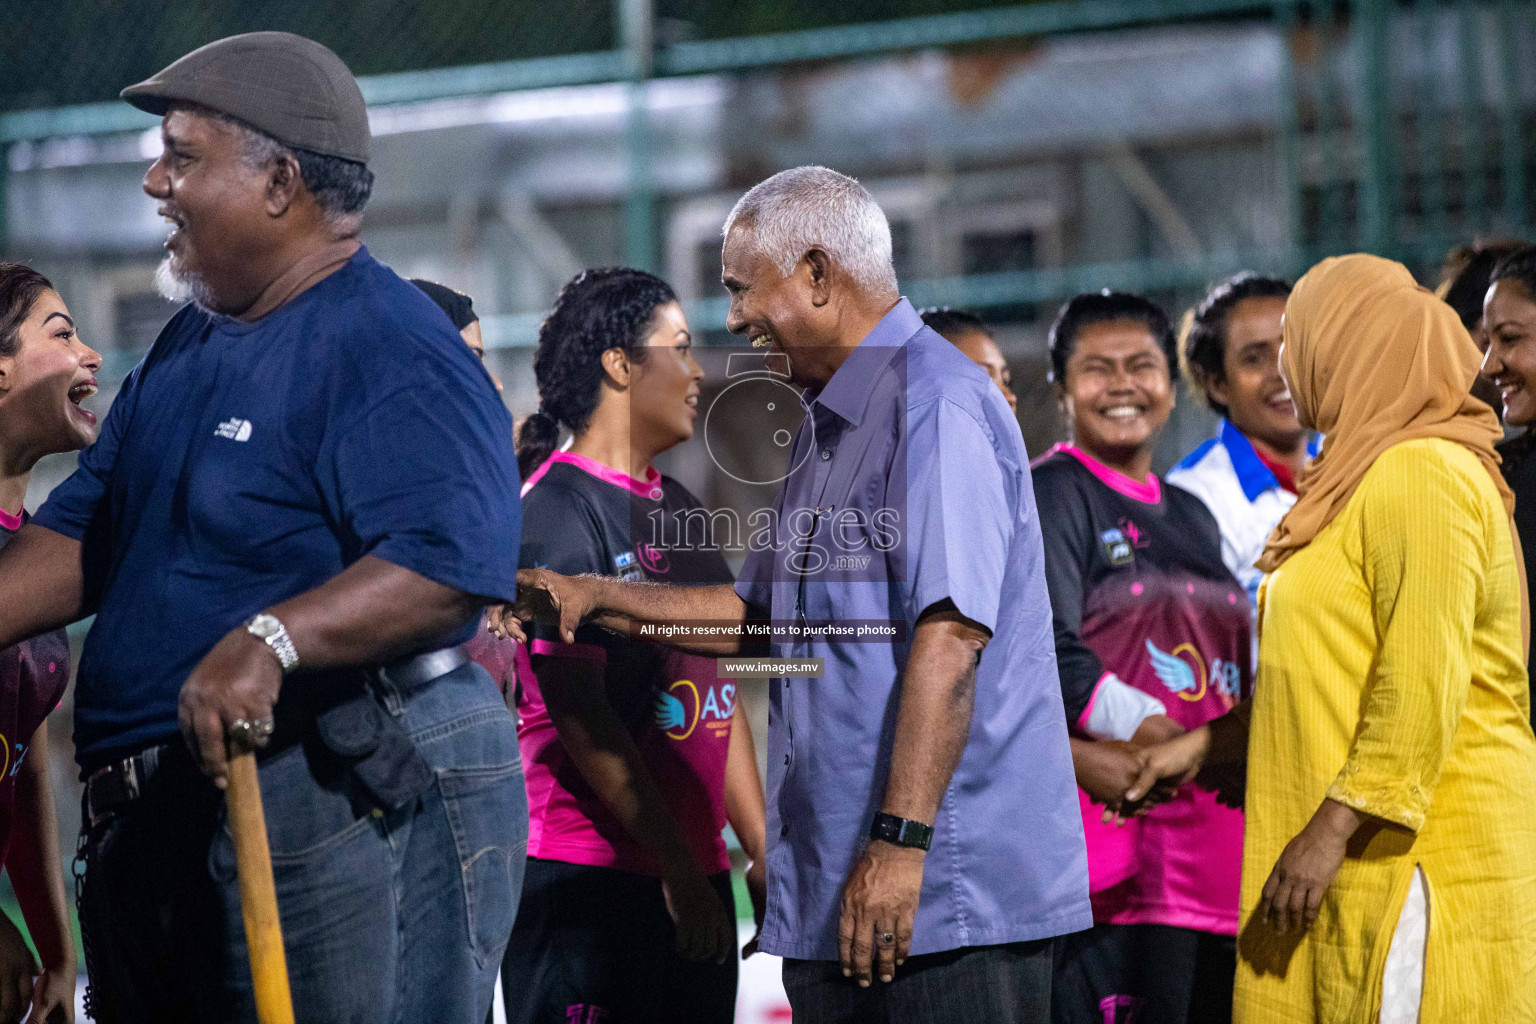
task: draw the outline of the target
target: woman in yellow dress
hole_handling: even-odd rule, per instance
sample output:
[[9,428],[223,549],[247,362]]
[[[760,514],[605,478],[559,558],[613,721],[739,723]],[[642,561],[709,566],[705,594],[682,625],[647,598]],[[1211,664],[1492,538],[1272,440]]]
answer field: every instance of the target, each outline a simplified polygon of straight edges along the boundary
[[1404,266],[1374,256],[1325,259],[1298,283],[1286,306],[1282,366],[1303,424],[1325,434],[1323,450],[1301,479],[1300,498],[1275,531],[1258,566],[1271,573],[1260,598],[1260,665],[1252,704],[1155,751],[1153,771],[1166,778],[1248,760],[1235,1020],[1242,1024],[1394,1021],[1470,1024],[1536,1021],[1536,741],[1529,719],[1523,567],[1493,446],[1501,431],[1489,407],[1468,397],[1480,354],[1452,310],[1416,284]]

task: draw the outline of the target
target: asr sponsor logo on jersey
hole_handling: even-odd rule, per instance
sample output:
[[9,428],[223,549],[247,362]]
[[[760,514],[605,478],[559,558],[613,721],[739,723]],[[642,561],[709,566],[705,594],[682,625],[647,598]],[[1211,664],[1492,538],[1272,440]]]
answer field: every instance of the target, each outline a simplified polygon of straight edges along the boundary
[[728,733],[735,703],[736,685],[730,682],[705,687],[702,694],[698,686],[690,680],[674,681],[666,691],[657,690],[653,706],[654,719],[658,728],[671,738],[678,741],[687,740],[700,724],[718,737]]
[[1182,700],[1193,702],[1203,699],[1209,687],[1234,700],[1238,699],[1240,686],[1240,672],[1236,663],[1219,658],[1213,659],[1208,672],[1205,660],[1191,643],[1181,643],[1170,652],[1164,652],[1149,639],[1145,643],[1154,671],[1163,685]]

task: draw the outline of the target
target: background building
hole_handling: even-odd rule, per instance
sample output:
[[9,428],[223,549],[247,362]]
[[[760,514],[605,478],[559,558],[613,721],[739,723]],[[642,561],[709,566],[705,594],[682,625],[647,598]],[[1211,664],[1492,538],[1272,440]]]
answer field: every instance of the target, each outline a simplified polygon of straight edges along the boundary
[[[535,408],[529,344],[559,285],[582,267],[627,263],[653,269],[674,283],[705,343],[727,344],[719,269],[720,225],[739,193],[774,170],[819,162],[859,177],[889,213],[902,289],[918,303],[972,307],[993,322],[1013,368],[1021,425],[1032,453],[1059,439],[1060,424],[1045,373],[1044,333],[1059,303],[1078,290],[1112,287],[1146,291],[1177,316],[1213,281],[1242,268],[1294,276],[1321,256],[1363,249],[1404,260],[1429,284],[1447,247],[1480,236],[1531,237],[1536,189],[1536,8],[1504,0],[1067,0],[1017,5],[946,0],[734,0],[581,0],[553,6],[507,0],[269,0],[241,5],[56,0],[7,6],[0,17],[9,52],[0,95],[0,251],[33,263],[59,284],[87,340],[108,355],[99,410],[172,312],[151,286],[165,230],[138,181],[160,148],[156,122],[112,97],[198,44],[241,30],[285,28],[326,42],[361,74],[373,121],[377,183],[363,234],[372,251],[404,274],[434,278],[473,293],[514,415]],[[668,467],[711,503],[740,506],[757,498],[730,481],[698,441],[670,454]],[[1186,391],[1159,453],[1159,470],[1204,439],[1213,422]],[[767,442],[741,423],[718,432],[739,458],[768,458]],[[40,465],[30,505],[71,470],[71,457]],[[67,763],[60,764],[63,813],[71,817]],[[67,756],[67,715],[53,721]]]

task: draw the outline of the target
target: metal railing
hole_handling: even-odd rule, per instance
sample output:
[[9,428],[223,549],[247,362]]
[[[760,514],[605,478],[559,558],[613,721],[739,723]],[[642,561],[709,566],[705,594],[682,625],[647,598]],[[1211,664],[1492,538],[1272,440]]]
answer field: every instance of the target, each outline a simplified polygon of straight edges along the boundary
[[[378,106],[560,85],[632,82],[626,144],[629,181],[625,212],[626,256],[634,266],[657,266],[651,139],[641,92],[646,79],[863,57],[916,49],[993,44],[1057,35],[1219,18],[1274,25],[1287,54],[1273,130],[1286,174],[1290,245],[1261,252],[1223,252],[907,283],[909,291],[925,300],[986,308],[1059,299],[1083,287],[1115,286],[1141,290],[1192,288],[1245,265],[1293,275],[1324,254],[1360,249],[1402,259],[1423,271],[1454,242],[1488,235],[1531,236],[1536,159],[1536,5],[1500,0],[1067,0],[763,36],[655,45],[650,0],[616,0],[616,47],[606,51],[364,77],[361,84],[370,104]],[[146,128],[153,120],[119,102],[0,114],[0,145],[32,139]],[[491,340],[527,338],[530,317],[512,316],[489,323]],[[724,317],[719,302],[702,302],[693,312],[701,326],[717,327]]]

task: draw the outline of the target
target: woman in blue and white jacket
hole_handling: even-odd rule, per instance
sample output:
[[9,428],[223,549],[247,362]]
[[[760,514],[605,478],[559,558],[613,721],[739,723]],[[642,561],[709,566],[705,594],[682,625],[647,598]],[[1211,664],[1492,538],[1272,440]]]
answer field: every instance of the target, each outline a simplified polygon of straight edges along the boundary
[[1296,500],[1296,480],[1316,446],[1300,423],[1279,366],[1282,316],[1291,287],[1286,281],[1244,272],[1215,285],[1188,318],[1179,351],[1186,373],[1222,420],[1217,436],[1203,443],[1166,475],[1167,482],[1199,495],[1216,518],[1222,537],[1223,560],[1246,590],[1253,608],[1262,574],[1254,565],[1270,532]]

